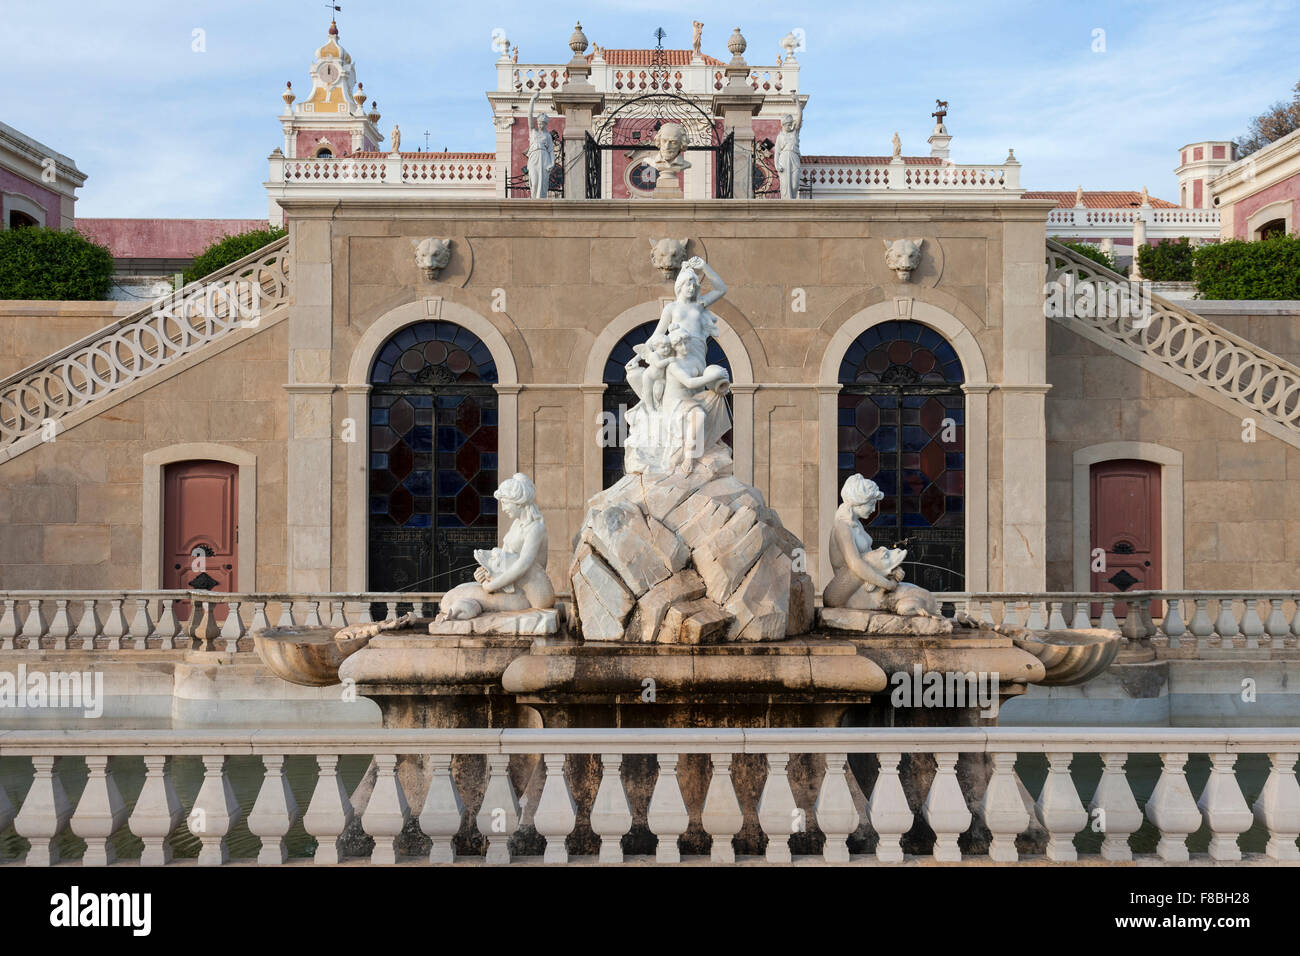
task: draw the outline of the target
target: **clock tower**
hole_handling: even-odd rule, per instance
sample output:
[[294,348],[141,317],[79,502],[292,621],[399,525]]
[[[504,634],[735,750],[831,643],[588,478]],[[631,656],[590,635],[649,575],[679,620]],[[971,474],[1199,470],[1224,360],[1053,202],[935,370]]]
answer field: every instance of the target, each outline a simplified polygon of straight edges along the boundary
[[381,116],[372,100],[367,110],[367,97],[362,84],[357,82],[355,66],[351,56],[339,45],[339,32],[336,24],[332,19],[325,44],[316,50],[310,71],[311,91],[300,103],[289,82],[282,94],[286,107],[280,118],[284,135],[283,152],[286,158],[341,157],[361,152],[378,150],[383,137],[376,126]]

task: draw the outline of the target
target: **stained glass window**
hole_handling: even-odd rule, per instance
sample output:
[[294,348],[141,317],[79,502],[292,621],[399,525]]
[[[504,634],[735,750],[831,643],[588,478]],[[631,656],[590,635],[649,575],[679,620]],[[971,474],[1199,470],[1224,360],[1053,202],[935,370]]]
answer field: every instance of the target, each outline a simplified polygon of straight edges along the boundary
[[954,349],[939,333],[917,322],[891,321],[869,328],[846,350],[840,369],[841,392],[838,403],[838,484],[856,472],[875,481],[885,495],[868,525],[876,545],[907,546],[906,579],[933,590],[961,590],[964,583],[964,466],[965,433],[963,371]]
[[[623,441],[626,436],[626,414],[639,400],[632,388],[627,384],[625,366],[635,355],[634,347],[647,342],[658,324],[657,320],[645,323],[633,329],[614,346],[606,360],[603,380],[606,386],[603,398],[603,411],[618,423],[617,445],[606,444],[602,450],[603,487],[608,488],[623,476],[624,456]],[[706,354],[706,363],[723,367],[731,374],[729,359],[715,339],[709,339]],[[733,434],[730,429],[722,439],[728,446],[732,446]],[[728,413],[732,414],[732,397],[727,393]]]
[[473,577],[473,549],[494,546],[496,537],[497,435],[496,367],[486,346],[468,330],[449,322],[425,321],[399,330],[380,350],[372,368],[369,429],[369,589],[377,591],[443,591]]

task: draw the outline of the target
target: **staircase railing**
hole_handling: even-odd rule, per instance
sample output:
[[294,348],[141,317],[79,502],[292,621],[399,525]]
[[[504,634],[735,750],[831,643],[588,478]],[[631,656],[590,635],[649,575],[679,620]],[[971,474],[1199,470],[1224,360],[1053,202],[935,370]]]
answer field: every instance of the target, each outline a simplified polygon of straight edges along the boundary
[[47,441],[58,433],[60,420],[212,343],[242,329],[255,329],[288,303],[292,294],[287,236],[138,310],[0,381],[0,461],[17,451],[15,444],[38,433]]

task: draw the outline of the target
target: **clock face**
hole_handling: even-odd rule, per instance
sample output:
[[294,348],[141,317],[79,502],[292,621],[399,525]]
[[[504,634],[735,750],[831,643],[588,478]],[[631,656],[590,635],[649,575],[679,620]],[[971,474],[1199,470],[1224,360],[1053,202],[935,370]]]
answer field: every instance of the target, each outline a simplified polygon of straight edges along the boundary
[[340,72],[338,66],[333,63],[324,63],[319,70],[319,75],[323,82],[328,85],[334,84],[339,78]]

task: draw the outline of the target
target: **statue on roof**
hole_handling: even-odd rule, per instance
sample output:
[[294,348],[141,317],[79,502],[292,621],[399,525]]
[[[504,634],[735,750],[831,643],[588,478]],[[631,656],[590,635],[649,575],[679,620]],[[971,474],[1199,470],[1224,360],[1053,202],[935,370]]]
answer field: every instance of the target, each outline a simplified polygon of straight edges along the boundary
[[784,115],[781,120],[782,132],[778,135],[775,145],[775,167],[778,177],[780,199],[797,199],[801,163],[800,148],[800,134],[802,123],[802,109],[797,91],[793,91],[794,113]]
[[695,54],[701,54],[702,36],[703,22],[699,21],[693,21],[693,34],[692,49]]
[[396,153],[400,151],[401,135],[400,129],[398,125],[394,123],[391,133],[392,152]]
[[549,115],[544,112],[535,115],[535,107],[540,95],[540,91],[534,93],[529,102],[528,111],[529,143],[527,150],[527,168],[531,198],[547,198],[551,171],[555,164],[554,144],[549,129]]
[[896,131],[891,138],[892,146],[892,156],[895,160],[901,158],[902,149],[901,140],[898,133]]

